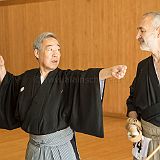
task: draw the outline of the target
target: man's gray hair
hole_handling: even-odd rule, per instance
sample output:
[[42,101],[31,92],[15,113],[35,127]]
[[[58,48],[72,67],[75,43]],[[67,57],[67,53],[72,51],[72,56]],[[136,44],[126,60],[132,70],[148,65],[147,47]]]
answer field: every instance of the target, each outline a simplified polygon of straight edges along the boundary
[[158,28],[160,25],[160,12],[149,12],[147,13],[146,13],[142,16],[145,17],[149,16],[153,17],[152,25],[154,28]]
[[57,39],[55,34],[51,32],[45,32],[41,34],[35,39],[35,40],[33,44],[33,49],[36,50],[34,49],[41,50],[41,45],[44,39],[51,38],[49,37]]

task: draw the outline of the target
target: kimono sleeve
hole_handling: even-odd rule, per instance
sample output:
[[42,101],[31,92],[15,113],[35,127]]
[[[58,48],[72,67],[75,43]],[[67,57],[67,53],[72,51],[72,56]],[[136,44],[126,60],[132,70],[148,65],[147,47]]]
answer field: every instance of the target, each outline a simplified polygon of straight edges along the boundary
[[17,128],[19,127],[19,123],[15,116],[16,107],[18,92],[18,87],[17,82],[18,82],[13,75],[8,72],[7,71],[6,75],[3,80],[0,86],[0,128],[5,129],[12,129]]
[[137,111],[136,104],[136,99],[135,101],[136,97],[136,85],[138,78],[140,70],[140,64],[138,64],[137,71],[136,75],[133,81],[131,86],[130,87],[130,93],[129,97],[128,97],[126,102],[127,106],[127,117],[129,113],[129,112],[133,111]]
[[69,100],[72,104],[72,110],[70,124],[71,128],[76,131],[99,137],[104,137],[103,124],[103,117],[102,104],[101,97],[99,75],[99,71],[102,69],[89,69],[85,71],[73,71],[72,75],[70,78],[70,90],[69,92],[70,96]]

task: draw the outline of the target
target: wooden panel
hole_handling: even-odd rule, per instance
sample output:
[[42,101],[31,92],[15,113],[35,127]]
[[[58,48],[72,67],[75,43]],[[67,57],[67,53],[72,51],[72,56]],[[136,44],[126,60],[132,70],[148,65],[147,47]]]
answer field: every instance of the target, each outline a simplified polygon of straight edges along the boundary
[[42,32],[47,31],[55,32],[58,36],[60,40],[62,51],[62,60],[60,64],[61,68],[82,69],[93,67],[109,67],[118,64],[126,64],[128,67],[128,71],[126,77],[122,80],[110,79],[106,81],[106,88],[104,100],[104,112],[107,114],[120,115],[124,116],[126,112],[126,108],[125,103],[126,99],[129,94],[129,87],[134,77],[138,61],[149,55],[148,53],[142,53],[139,48],[139,45],[136,40],[136,28],[143,13],[155,10],[159,10],[160,4],[159,0],[93,0],[50,0],[46,1],[30,0],[26,2],[25,0],[12,0],[14,1],[0,2],[0,26],[1,30],[0,35],[0,52],[5,58],[7,69],[12,72],[18,74],[25,70],[37,66],[37,63],[33,55],[32,48],[32,43],[36,35]]

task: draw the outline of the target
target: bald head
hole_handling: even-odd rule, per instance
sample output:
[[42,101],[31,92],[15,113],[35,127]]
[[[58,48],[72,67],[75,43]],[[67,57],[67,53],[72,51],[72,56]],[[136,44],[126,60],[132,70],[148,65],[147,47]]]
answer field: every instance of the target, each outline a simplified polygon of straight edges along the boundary
[[160,12],[147,12],[149,13],[145,13],[143,16],[144,19],[148,18],[149,20],[150,18],[151,25],[154,29],[158,28],[160,25]]

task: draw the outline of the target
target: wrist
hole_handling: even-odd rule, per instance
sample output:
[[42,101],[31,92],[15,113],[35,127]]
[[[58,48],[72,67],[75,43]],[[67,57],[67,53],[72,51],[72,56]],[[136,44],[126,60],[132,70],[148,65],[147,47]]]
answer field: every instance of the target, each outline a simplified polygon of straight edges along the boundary
[[99,78],[100,80],[104,80],[108,78],[112,77],[112,72],[111,68],[104,68],[106,69],[102,69],[99,74]]
[[108,78],[113,77],[112,72],[112,68],[107,68],[107,71],[105,76]]

